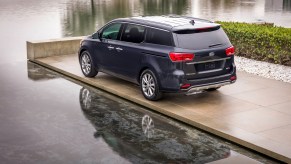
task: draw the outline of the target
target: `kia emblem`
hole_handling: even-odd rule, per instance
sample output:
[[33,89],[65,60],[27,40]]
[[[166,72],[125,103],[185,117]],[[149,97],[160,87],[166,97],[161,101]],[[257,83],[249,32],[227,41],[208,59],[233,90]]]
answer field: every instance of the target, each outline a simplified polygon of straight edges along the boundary
[[209,55],[210,56],[214,56],[216,54],[214,52],[210,52]]

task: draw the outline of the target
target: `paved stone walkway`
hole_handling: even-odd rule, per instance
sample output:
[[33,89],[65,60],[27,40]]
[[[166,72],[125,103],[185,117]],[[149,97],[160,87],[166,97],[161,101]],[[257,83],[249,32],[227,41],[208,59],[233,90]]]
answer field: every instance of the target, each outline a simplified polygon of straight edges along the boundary
[[232,85],[223,87],[217,91],[188,96],[180,95],[168,95],[162,100],[157,102],[153,102],[145,100],[140,91],[138,86],[111,76],[100,73],[94,78],[86,78],[82,75],[76,55],[68,55],[64,56],[57,56],[35,59],[35,62],[79,80],[124,98],[142,105],[151,109],[169,116],[224,138],[277,159],[291,164],[291,84],[269,79],[262,78],[257,76],[242,72],[238,72],[238,79],[236,83]]

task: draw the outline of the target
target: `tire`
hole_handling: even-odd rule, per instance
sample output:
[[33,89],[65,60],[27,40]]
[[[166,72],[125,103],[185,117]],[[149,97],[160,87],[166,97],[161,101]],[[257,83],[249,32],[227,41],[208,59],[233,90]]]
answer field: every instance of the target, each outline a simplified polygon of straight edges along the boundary
[[142,93],[145,98],[149,100],[154,101],[158,100],[162,98],[162,92],[160,92],[159,87],[159,85],[157,79],[155,75],[151,70],[147,69],[143,71],[140,77],[140,88]]
[[91,55],[88,51],[83,51],[80,56],[80,64],[82,72],[86,77],[95,77],[98,73],[98,71],[96,71],[95,67],[94,67]]
[[215,91],[221,87],[217,87],[215,88],[210,88],[205,90],[205,91],[209,91],[210,92]]

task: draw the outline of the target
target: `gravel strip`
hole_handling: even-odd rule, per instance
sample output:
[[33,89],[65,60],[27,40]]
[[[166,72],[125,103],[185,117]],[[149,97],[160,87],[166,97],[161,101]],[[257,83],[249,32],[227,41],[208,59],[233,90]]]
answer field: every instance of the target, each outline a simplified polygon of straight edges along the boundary
[[271,79],[279,80],[285,82],[291,83],[291,67],[281,65],[277,64],[268,63],[268,62],[257,61],[252,59],[245,58],[243,57],[235,56],[235,63],[237,67],[237,70],[242,71],[253,74]]

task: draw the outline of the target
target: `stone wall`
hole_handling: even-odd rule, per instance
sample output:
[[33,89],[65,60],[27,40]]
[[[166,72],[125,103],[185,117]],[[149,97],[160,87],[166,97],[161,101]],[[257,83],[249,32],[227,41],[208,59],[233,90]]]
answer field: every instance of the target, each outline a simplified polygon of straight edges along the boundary
[[85,37],[81,36],[83,37],[73,37],[57,39],[46,40],[38,41],[27,41],[27,57],[29,60],[33,60],[37,58],[40,58],[52,56],[63,55],[75,54],[78,52],[80,45],[80,41]]

